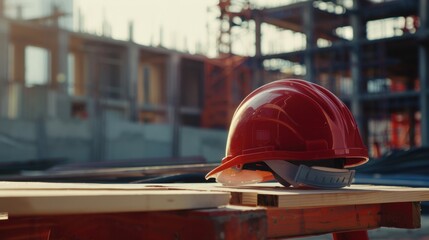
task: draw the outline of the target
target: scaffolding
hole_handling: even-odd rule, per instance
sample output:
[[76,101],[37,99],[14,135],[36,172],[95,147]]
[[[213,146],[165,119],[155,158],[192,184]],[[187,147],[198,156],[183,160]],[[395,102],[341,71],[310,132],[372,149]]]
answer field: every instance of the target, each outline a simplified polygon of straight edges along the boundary
[[[360,130],[372,156],[378,156],[390,150],[398,148],[407,148],[429,145],[429,122],[424,120],[429,118],[428,85],[429,77],[427,72],[428,52],[428,19],[429,5],[425,0],[415,1],[400,0],[388,1],[355,0],[351,1],[334,0],[315,1],[309,0],[293,2],[282,6],[252,9],[250,16],[255,25],[255,54],[252,60],[254,64],[253,71],[255,87],[268,81],[261,72],[274,59],[305,68],[298,76],[326,87],[342,99],[351,109],[357,121]],[[261,31],[262,24],[304,35],[305,46],[301,49],[278,51],[262,51],[264,37]],[[298,74],[288,74],[293,77]]]

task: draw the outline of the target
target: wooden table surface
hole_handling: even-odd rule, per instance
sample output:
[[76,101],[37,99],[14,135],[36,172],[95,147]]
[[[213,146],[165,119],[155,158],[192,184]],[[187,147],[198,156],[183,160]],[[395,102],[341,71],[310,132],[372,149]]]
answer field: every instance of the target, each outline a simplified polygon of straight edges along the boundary
[[0,239],[184,239],[261,239],[312,235],[338,232],[355,232],[353,234],[336,234],[337,239],[345,239],[367,230],[382,227],[408,228],[420,228],[420,201],[429,201],[429,188],[417,188],[357,185],[336,190],[318,190],[285,188],[275,183],[261,184],[243,187],[224,187],[218,184],[93,184],[56,183],[0,182],[0,219],[6,219],[0,221]]

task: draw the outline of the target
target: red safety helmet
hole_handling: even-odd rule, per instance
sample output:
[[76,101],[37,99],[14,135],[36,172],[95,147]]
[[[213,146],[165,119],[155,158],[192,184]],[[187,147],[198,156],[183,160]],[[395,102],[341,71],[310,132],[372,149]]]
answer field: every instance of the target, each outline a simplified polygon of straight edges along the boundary
[[227,185],[239,185],[270,180],[274,177],[284,185],[319,187],[324,188],[337,188],[350,185],[354,172],[342,168],[361,165],[368,161],[368,155],[366,147],[364,146],[355,121],[349,109],[332,93],[320,86],[303,80],[293,79],[272,82],[257,89],[247,96],[236,109],[230,126],[226,149],[226,155],[220,165],[207,174],[206,178],[214,177],[217,181]]

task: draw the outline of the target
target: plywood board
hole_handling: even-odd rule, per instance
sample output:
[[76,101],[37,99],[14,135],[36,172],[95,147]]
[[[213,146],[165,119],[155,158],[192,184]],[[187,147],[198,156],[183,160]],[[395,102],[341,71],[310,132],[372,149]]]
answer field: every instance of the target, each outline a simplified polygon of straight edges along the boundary
[[111,186],[102,186],[105,184],[74,184],[52,183],[12,183],[0,182],[0,212],[6,212],[9,216],[20,215],[67,214],[98,213],[129,212],[194,209],[205,208],[214,208],[219,206],[228,204],[230,196],[228,192],[213,192],[189,190],[169,190],[166,188],[137,186],[124,184],[108,184]]

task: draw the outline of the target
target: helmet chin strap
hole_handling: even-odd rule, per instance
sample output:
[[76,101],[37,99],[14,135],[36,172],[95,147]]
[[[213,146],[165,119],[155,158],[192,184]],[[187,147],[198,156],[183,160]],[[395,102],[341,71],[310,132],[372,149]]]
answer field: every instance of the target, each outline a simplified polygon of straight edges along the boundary
[[287,161],[271,160],[265,160],[264,162],[270,167],[272,171],[276,173],[280,177],[295,187],[301,187],[303,186],[317,188],[322,188],[335,189],[350,186],[355,174],[354,170],[341,169],[324,167],[316,167],[318,166],[309,167],[302,164],[298,166],[294,164]]

